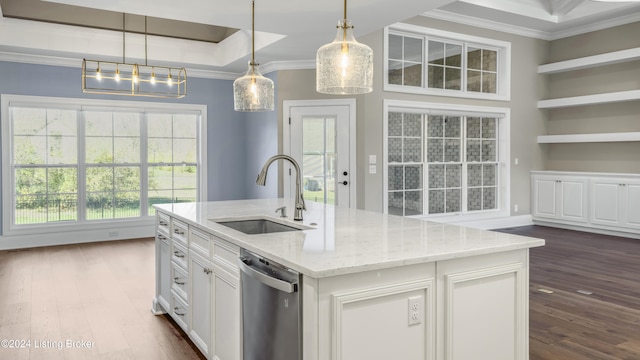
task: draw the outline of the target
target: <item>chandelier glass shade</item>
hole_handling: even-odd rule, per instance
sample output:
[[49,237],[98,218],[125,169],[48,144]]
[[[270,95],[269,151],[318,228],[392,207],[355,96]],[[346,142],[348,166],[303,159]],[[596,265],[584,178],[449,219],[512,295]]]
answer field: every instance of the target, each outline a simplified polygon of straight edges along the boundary
[[357,42],[353,33],[353,26],[347,18],[347,4],[345,0],[344,5],[344,19],[339,21],[337,28],[337,34],[333,42],[322,46],[317,50],[316,65],[316,90],[321,93],[342,95],[361,94],[370,93],[373,89],[373,51],[366,45]]
[[234,111],[253,112],[270,111],[274,110],[274,84],[272,80],[263,76],[259,69],[259,64],[255,62],[255,1],[252,1],[252,56],[248,65],[248,69],[244,76],[236,79],[233,84],[234,96]]

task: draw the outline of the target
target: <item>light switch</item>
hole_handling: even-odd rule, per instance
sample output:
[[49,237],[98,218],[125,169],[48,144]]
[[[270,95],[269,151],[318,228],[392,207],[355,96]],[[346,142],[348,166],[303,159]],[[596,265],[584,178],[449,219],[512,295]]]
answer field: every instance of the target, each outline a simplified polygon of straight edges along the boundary
[[370,165],[369,168],[369,174],[376,174],[377,172],[377,166],[375,165]]
[[376,155],[369,155],[369,164],[375,164],[377,163],[377,159]]

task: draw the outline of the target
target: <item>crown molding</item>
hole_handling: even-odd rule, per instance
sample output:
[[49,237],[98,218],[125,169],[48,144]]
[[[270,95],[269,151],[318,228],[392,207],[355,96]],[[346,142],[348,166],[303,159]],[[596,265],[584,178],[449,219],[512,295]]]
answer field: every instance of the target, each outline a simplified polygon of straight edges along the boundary
[[465,15],[456,14],[451,12],[440,10],[432,10],[421,14],[421,16],[441,20],[492,30],[533,38],[545,40],[552,40],[552,34],[547,32],[527,28],[474,17]]
[[561,30],[550,32],[532,29],[483,19],[441,10],[433,10],[421,14],[421,16],[477,27],[503,32],[511,34],[550,41],[583,34],[640,21],[640,13],[624,15],[612,19],[600,21],[581,26],[577,26]]
[[[0,51],[0,61],[39,65],[58,66],[74,68],[81,68],[82,64],[82,59],[64,57],[21,53],[5,51]],[[261,67],[262,72],[265,74],[276,71],[289,70],[315,69],[315,60],[306,60],[302,61],[278,61],[268,63]],[[242,73],[236,73],[203,69],[191,68],[186,68],[188,77],[223,80],[234,80],[244,74]]]

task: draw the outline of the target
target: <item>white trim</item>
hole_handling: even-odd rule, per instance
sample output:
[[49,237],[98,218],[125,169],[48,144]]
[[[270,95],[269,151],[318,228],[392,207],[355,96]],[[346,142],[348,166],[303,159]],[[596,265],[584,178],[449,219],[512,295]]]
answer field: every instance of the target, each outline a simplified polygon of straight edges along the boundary
[[632,230],[628,232],[623,231],[619,230],[612,230],[608,229],[591,227],[587,226],[582,226],[564,223],[549,221],[541,220],[537,219],[532,221],[536,225],[571,230],[608,235],[636,239],[640,239],[640,234]]
[[[15,247],[22,247],[57,244],[74,243],[78,233],[87,235],[79,241],[85,242],[98,241],[130,237],[153,236],[138,228],[143,224],[152,223],[154,216],[98,221],[85,221],[79,218],[80,223],[67,224],[63,223],[49,223],[45,225],[31,226],[17,226],[13,224],[14,197],[12,196],[14,184],[14,177],[12,173],[12,142],[10,138],[12,133],[9,110],[10,106],[35,104],[40,105],[53,104],[51,105],[73,108],[78,110],[96,107],[108,108],[112,110],[117,107],[134,109],[141,112],[153,112],[157,111],[183,113],[181,112],[199,113],[200,123],[198,144],[200,145],[199,182],[197,197],[199,201],[206,201],[207,197],[208,178],[207,173],[207,134],[206,130],[207,118],[207,106],[194,104],[179,104],[133,101],[69,98],[0,94],[0,100],[2,115],[0,126],[2,130],[2,195],[2,229],[3,239],[21,239]],[[79,148],[79,158],[85,153]],[[122,229],[127,235],[119,234]],[[77,186],[83,186],[81,181]]]
[[640,21],[640,14],[636,13],[631,13],[610,19],[564,29],[547,31],[527,28],[511,24],[502,23],[470,16],[435,9],[421,14],[421,16],[447,21],[470,26],[502,32],[510,34],[551,41],[614,27]]
[[441,114],[445,112],[457,113],[467,116],[481,116],[498,118],[498,155],[500,171],[500,177],[498,181],[498,200],[499,208],[494,211],[472,212],[461,214],[443,214],[433,215],[425,214],[411,217],[416,218],[444,222],[452,222],[492,218],[505,218],[510,216],[510,195],[511,191],[510,180],[510,139],[511,135],[510,126],[510,108],[463,105],[443,103],[432,103],[385,99],[383,103],[383,156],[382,169],[383,185],[382,189],[383,195],[383,213],[388,214],[388,114],[391,109],[398,109],[402,111],[415,111],[425,114]]
[[[420,26],[402,23],[397,23],[391,26],[384,28],[383,49],[383,85],[384,91],[447,97],[505,101],[511,101],[511,42],[497,40]],[[463,88],[459,90],[433,89],[424,84],[420,87],[389,84],[389,62],[388,58],[389,52],[389,32],[399,33],[403,35],[420,37],[424,39],[437,38],[448,41],[460,42],[464,46],[478,46],[494,48],[498,53],[498,64],[497,75],[498,81],[496,94],[484,93],[468,91]],[[463,61],[462,73],[462,79],[466,79],[466,61]],[[427,65],[425,60],[427,55],[423,53],[423,81],[425,77],[424,73]],[[426,46],[423,46],[423,52],[427,51]]]
[[[82,68],[82,61],[76,58],[60,57],[56,56],[20,53],[0,51],[0,62],[4,61],[9,62],[39,65],[58,66],[73,68]],[[300,61],[279,61],[271,62],[261,66],[261,70],[263,74],[268,74],[275,71],[290,70],[298,70],[315,69],[316,64],[315,60],[302,60]],[[197,78],[223,80],[234,80],[243,75],[243,73],[239,73],[210,70],[198,68],[186,68],[188,78]]]
[[28,248],[45,246],[62,245],[83,243],[107,241],[154,237],[155,231],[153,225],[155,222],[155,217],[149,217],[149,218],[125,224],[118,223],[117,228],[113,229],[115,224],[105,224],[88,229],[76,229],[65,231],[51,231],[47,233],[16,235],[6,235],[0,236],[0,250],[6,250]]
[[[283,101],[282,123],[283,133],[282,144],[283,154],[291,155],[289,116],[290,118],[291,108],[296,107],[313,107],[336,106],[347,106],[349,109],[350,124],[349,129],[349,148],[350,156],[349,163],[350,171],[349,180],[352,185],[350,193],[350,208],[357,208],[357,186],[352,186],[357,183],[357,166],[356,168],[357,156],[356,152],[357,148],[356,140],[357,138],[356,130],[357,118],[357,103],[355,98],[348,98],[346,99],[307,100],[287,100]],[[284,178],[283,183],[286,188],[291,186],[288,176]]]

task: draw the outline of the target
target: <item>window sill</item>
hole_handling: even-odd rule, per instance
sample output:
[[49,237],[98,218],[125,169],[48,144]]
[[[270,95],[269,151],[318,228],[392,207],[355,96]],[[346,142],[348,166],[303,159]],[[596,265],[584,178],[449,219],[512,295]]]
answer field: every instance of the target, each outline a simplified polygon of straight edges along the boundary
[[384,91],[389,92],[435,96],[458,98],[475,99],[499,101],[510,101],[510,94],[494,94],[482,93],[466,92],[450,90],[441,90],[419,87],[384,84]]

